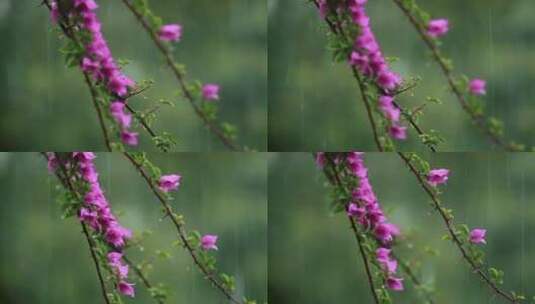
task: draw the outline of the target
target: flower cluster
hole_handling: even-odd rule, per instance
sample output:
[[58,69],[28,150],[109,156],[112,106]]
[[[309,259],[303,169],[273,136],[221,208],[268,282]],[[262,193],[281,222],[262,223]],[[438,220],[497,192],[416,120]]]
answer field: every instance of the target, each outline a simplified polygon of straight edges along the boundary
[[394,94],[401,84],[402,80],[401,76],[395,72],[391,70],[382,52],[379,44],[375,37],[370,25],[370,19],[366,12],[365,6],[368,0],[350,0],[348,3],[348,9],[352,17],[353,23],[359,27],[359,33],[354,43],[354,49],[350,55],[349,59],[349,63],[353,66],[358,69],[360,73],[374,80],[375,84],[380,88],[381,94],[379,98],[379,108],[390,124],[389,131],[391,137],[400,140],[406,139],[406,127],[400,124],[400,110],[394,103]]
[[[105,85],[111,96],[118,98],[110,104],[110,113],[121,129],[121,138],[124,143],[131,146],[136,146],[138,143],[138,133],[130,131],[131,118],[131,114],[124,111],[128,90],[135,86],[135,82],[123,73],[114,59],[101,30],[101,24],[95,11],[98,7],[97,3],[93,0],[74,0],[72,11],[68,14],[73,17],[81,28],[87,31],[89,35],[89,41],[85,46],[85,55],[82,59],[80,64],[83,71],[88,73],[97,81]],[[57,1],[52,1],[51,6],[52,20],[57,21],[59,16],[58,5]]]
[[347,155],[346,160],[347,166],[354,176],[358,178],[358,186],[352,191],[352,201],[348,204],[347,211],[347,215],[357,220],[360,225],[373,233],[375,237],[381,245],[376,254],[376,260],[385,272],[387,276],[386,282],[388,287],[393,290],[403,290],[403,279],[395,276],[397,269],[397,260],[390,258],[390,249],[388,248],[396,236],[400,235],[400,231],[398,227],[388,221],[381,207],[370,183],[368,176],[368,170],[364,164],[363,157],[363,153],[357,152],[352,152]]
[[[90,227],[94,231],[101,235],[103,239],[113,250],[108,253],[108,261],[110,266],[117,278],[117,288],[123,294],[133,297],[134,293],[133,285],[125,281],[128,275],[128,266],[121,263],[122,254],[119,252],[126,243],[126,241],[132,237],[132,232],[128,229],[120,225],[117,219],[112,212],[109,204],[99,183],[99,175],[93,162],[96,157],[94,153],[90,152],[73,152],[69,158],[65,165],[76,170],[74,178],[82,183],[84,189],[87,189],[83,196],[84,203],[78,213],[79,219]],[[59,162],[53,153],[48,155],[48,164],[49,170],[56,170],[58,166]]]

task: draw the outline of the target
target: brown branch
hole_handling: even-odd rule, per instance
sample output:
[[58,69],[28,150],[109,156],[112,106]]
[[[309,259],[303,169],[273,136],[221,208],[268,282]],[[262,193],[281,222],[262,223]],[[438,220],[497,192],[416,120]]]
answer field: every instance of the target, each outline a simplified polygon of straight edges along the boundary
[[[357,81],[361,92],[363,102],[367,112],[368,119],[372,128],[375,143],[380,152],[384,150],[381,144],[379,138],[376,124],[371,107],[371,103],[368,97],[365,93],[366,88],[362,79],[358,71],[355,67],[351,67],[352,72],[354,77]],[[402,114],[414,129],[420,136],[425,134],[424,130],[420,127],[412,115],[410,115],[406,109],[394,101],[394,105],[400,110]],[[335,23],[325,17],[325,21],[333,34],[340,35],[349,43],[350,39],[343,29],[339,20]],[[397,91],[394,95],[398,95],[415,87],[415,84]],[[433,152],[437,152],[435,147],[430,144],[424,144]],[[385,95],[386,93],[383,89],[376,84],[374,84],[378,91]],[[319,3],[315,0],[313,2],[319,9]]]
[[[148,281],[147,277],[143,274],[142,270],[124,254],[123,255],[123,260],[129,265],[131,269],[133,269],[137,276],[138,276],[149,291],[153,288],[152,284]],[[158,303],[162,304],[166,303],[161,299],[157,298],[154,298]]]
[[143,178],[149,187],[161,204],[166,214],[166,217],[170,218],[176,229],[178,235],[183,245],[190,255],[194,263],[207,280],[211,282],[216,288],[220,290],[227,299],[233,303],[238,304],[242,304],[242,302],[235,298],[223,285],[201,262],[195,252],[195,250],[188,240],[187,233],[183,224],[179,223],[176,218],[171,206],[158,190],[156,186],[145,171],[141,164],[137,163],[135,159],[129,154],[125,152],[123,155],[128,159]]
[[450,236],[463,257],[469,265],[474,273],[478,275],[484,283],[499,296],[511,303],[518,303],[514,296],[505,291],[501,290],[485,273],[469,255],[464,247],[462,242],[456,234],[453,221],[446,213],[443,208],[439,199],[429,187],[427,183],[408,157],[404,153],[398,152],[398,154],[408,167],[417,180],[420,185],[431,199],[434,207],[439,213],[444,222]]
[[[87,240],[91,251],[91,255],[95,263],[98,277],[100,282],[101,288],[107,304],[110,304],[109,300],[107,296],[106,288],[104,283],[102,273],[95,254],[94,249],[96,247],[94,241],[90,236],[86,225],[80,220],[83,230],[84,234]],[[64,175],[65,176],[61,176],[56,170],[55,174],[58,179],[65,189],[75,196],[77,201],[83,202],[82,198],[79,192],[76,191],[70,180],[65,167],[60,160],[59,165]],[[151,284],[148,280],[133,262],[123,252],[123,259],[134,271],[138,277],[142,280],[147,289],[153,288]],[[160,304],[164,304],[163,300],[158,299],[154,299]],[[48,157],[43,151],[41,153],[47,161]],[[56,158],[59,160],[61,158]]]
[[[326,171],[324,171],[333,186],[337,186],[347,195],[351,192],[343,182],[340,176],[341,174],[336,168],[334,161],[330,157],[326,156],[327,161],[328,160],[333,172],[333,176],[328,176]],[[396,255],[393,249],[391,249],[391,255],[398,261],[401,266],[402,270],[406,273],[415,286],[419,287],[423,286],[418,278],[400,257]],[[358,230],[352,218],[349,217],[352,227],[353,232],[354,232],[356,237],[359,238]],[[432,297],[429,293],[425,294],[428,304],[434,304],[434,301]],[[380,240],[374,239],[379,244],[380,244]]]
[[[371,292],[374,299],[375,303],[380,304],[373,280],[373,277],[371,273],[368,259],[362,244],[364,241],[358,230],[358,229],[353,219],[348,215],[348,219],[358,244],[360,253],[365,267],[366,274]],[[334,161],[328,156],[325,157],[330,164],[334,174],[335,183],[337,183],[346,192],[346,188],[343,185],[338,172],[336,169],[336,165]]]
[[240,151],[244,149],[239,146],[229,137],[215,124],[205,115],[195,101],[193,95],[188,88],[182,72],[177,68],[177,64],[168,48],[162,42],[158,37],[157,33],[155,32],[141,13],[136,10],[128,0],[121,0],[124,4],[134,15],[139,22],[149,35],[152,40],[165,59],[166,63],[173,73],[178,82],[185,97],[189,102],[196,114],[202,121],[207,128],[220,139],[221,142],[229,149],[233,151]]
[[[97,113],[98,119],[103,135],[106,147],[108,151],[112,152],[111,144],[103,118],[102,112],[98,103],[98,94],[94,86],[90,80],[89,75],[83,71],[84,79],[90,91],[94,107]],[[64,17],[59,17],[58,23],[63,32],[68,38],[72,40],[79,45],[81,45],[81,43],[76,36],[71,32],[72,26],[65,23]],[[49,11],[53,10],[49,1],[50,0],[43,0],[42,4],[46,6]]]
[[[102,294],[105,300],[106,304],[110,304],[105,283],[103,277],[99,262],[98,261],[95,250],[95,245],[93,240],[90,236],[87,229],[86,225],[81,220],[80,222],[89,247],[92,259],[94,263],[101,288]],[[76,194],[77,199],[80,199],[71,182],[70,177],[61,159],[56,156],[58,160],[58,164],[63,174],[62,178],[58,171],[55,172],[56,175],[66,189],[68,189],[71,193]],[[44,154],[45,157],[48,161],[48,157]]]
[[401,9],[404,14],[418,33],[421,39],[432,53],[432,56],[435,62],[439,65],[442,72],[446,78],[449,86],[456,97],[462,108],[470,117],[472,120],[489,139],[496,145],[501,147],[507,151],[517,151],[512,146],[508,144],[499,136],[490,130],[485,121],[486,118],[484,114],[474,112],[470,107],[464,95],[459,87],[455,83],[454,77],[451,69],[440,54],[440,50],[436,44],[426,33],[426,29],[411,13],[409,9],[404,6],[401,0],[393,0],[397,6]]
[[87,73],[88,72],[83,72],[84,78],[87,85],[90,90],[91,95],[94,107],[97,113],[98,118],[102,131],[106,147],[109,152],[111,152],[112,151],[111,144],[105,123],[103,119],[103,115],[100,106],[98,102],[97,92]]

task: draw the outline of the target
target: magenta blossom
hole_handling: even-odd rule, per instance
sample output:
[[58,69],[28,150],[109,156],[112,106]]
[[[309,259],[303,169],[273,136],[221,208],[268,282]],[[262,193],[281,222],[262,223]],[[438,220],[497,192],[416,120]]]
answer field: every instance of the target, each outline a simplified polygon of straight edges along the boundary
[[476,78],[476,79],[471,80],[469,84],[469,90],[471,94],[481,96],[486,94],[486,81],[479,79]]
[[120,292],[125,295],[130,297],[134,297],[135,296],[135,292],[134,287],[133,289],[134,284],[128,283],[124,281],[120,281],[117,287]]
[[486,229],[476,229],[478,228],[474,229],[470,232],[470,242],[476,244],[486,244],[485,235],[486,237]]
[[363,208],[358,207],[358,205],[354,203],[350,203],[348,207],[347,213],[349,217],[350,216],[356,218],[360,218],[364,216],[366,212],[367,211]]
[[161,41],[172,41],[176,42],[180,41],[182,34],[182,26],[178,24],[169,24],[167,25],[163,25],[158,32],[158,35]]
[[205,84],[202,89],[202,95],[204,100],[210,101],[219,100],[219,92],[220,88],[219,85],[215,84]]
[[407,137],[407,127],[395,124],[391,126],[389,132],[391,137],[398,140],[405,140]]
[[216,235],[203,235],[201,239],[201,247],[205,250],[218,250],[218,248],[216,244],[218,239],[218,236]]
[[170,175],[165,175],[161,176],[159,180],[158,185],[161,191],[165,192],[169,192],[170,191],[175,190],[179,187],[181,179],[181,175],[172,174]]
[[449,171],[448,169],[434,169],[429,172],[429,173],[427,177],[427,180],[430,185],[435,186],[446,183],[448,179]]
[[449,23],[447,19],[434,19],[429,22],[427,29],[427,34],[431,37],[436,38],[445,35],[449,30]]
[[387,285],[389,289],[396,291],[404,291],[403,280],[402,278],[397,278],[393,276],[389,276],[387,280]]
[[325,154],[324,152],[317,152],[315,156],[316,165],[317,165],[319,169],[320,167],[322,170],[326,163],[326,159]]
[[121,133],[121,138],[124,143],[131,146],[137,146],[138,144],[138,135],[140,135],[136,132],[131,132],[124,130]]

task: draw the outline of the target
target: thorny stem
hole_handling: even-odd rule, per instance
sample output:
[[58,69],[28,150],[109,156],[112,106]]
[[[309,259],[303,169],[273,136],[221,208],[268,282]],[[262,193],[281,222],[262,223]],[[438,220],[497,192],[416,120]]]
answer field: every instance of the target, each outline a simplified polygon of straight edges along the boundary
[[124,156],[128,159],[143,178],[163,207],[167,217],[171,219],[176,229],[181,242],[192,258],[193,261],[198,268],[208,281],[209,281],[218,289],[222,292],[227,299],[236,304],[244,304],[234,297],[223,285],[200,261],[193,247],[188,240],[187,232],[183,224],[178,221],[174,212],[171,206],[158,190],[156,186],[145,171],[141,164],[137,163],[135,159],[128,153],[124,152]]
[[439,199],[429,187],[422,175],[413,164],[408,156],[401,152],[397,152],[400,157],[406,164],[411,172],[416,178],[418,182],[433,202],[434,207],[439,213],[442,218],[450,236],[462,255],[462,256],[470,266],[473,272],[477,274],[485,284],[498,295],[511,303],[518,303],[514,296],[505,291],[501,290],[485,273],[468,254],[461,241],[455,232],[454,224],[452,218],[448,216],[443,208]]
[[[103,279],[102,273],[95,254],[94,249],[96,247],[94,241],[90,236],[87,227],[84,223],[80,221],[83,229],[84,234],[87,240],[91,251],[91,255],[95,263],[96,268],[101,287],[104,296],[107,304],[109,304],[105,285]],[[61,176],[57,171],[55,174],[58,179],[63,186],[75,196],[77,200],[81,202],[83,201],[80,194],[75,190],[66,172],[64,165],[60,161],[60,167],[62,171],[64,176]],[[151,284],[146,277],[138,267],[128,258],[123,251],[123,259],[135,272],[138,277],[142,280],[147,289],[153,288]],[[163,300],[154,298],[160,304],[166,303]],[[47,161],[48,159],[47,155],[44,152],[40,152]]]
[[196,114],[203,122],[208,129],[219,138],[222,143],[229,149],[233,151],[240,151],[244,149],[239,146],[229,137],[215,124],[205,115],[196,103],[195,99],[186,84],[183,73],[177,68],[177,64],[168,48],[163,43],[140,12],[137,11],[128,0],[122,0],[125,6],[134,14],[136,18],[149,35],[156,46],[165,58],[167,64],[172,71],[179,84],[184,96],[188,100]]
[[446,78],[449,86],[459,102],[464,111],[470,116],[472,120],[489,139],[496,145],[502,147],[505,151],[513,152],[518,150],[505,142],[502,138],[490,130],[485,121],[485,115],[473,111],[470,107],[464,95],[456,84],[451,69],[441,55],[438,47],[426,33],[426,29],[421,24],[411,13],[409,9],[402,3],[402,0],[393,0],[397,6],[401,9],[404,14],[418,33],[420,37],[431,52],[434,60],[440,67],[442,72]]
[[[384,149],[381,144],[379,138],[376,124],[371,107],[371,103],[367,95],[365,94],[366,90],[365,84],[356,68],[352,66],[351,69],[354,77],[358,82],[362,97],[362,99],[366,109],[368,118],[373,132],[374,140],[378,148],[381,153]],[[412,115],[404,108],[396,102],[394,101],[394,106],[398,108],[410,124],[420,136],[426,134],[418,124]],[[348,43],[350,39],[343,29],[343,28],[339,21],[335,23],[325,17],[325,21],[333,34],[342,36]],[[410,86],[396,92],[395,96],[413,88]],[[433,152],[437,152],[435,147],[429,143],[425,145]],[[317,0],[313,0],[314,4],[319,8],[319,4]],[[380,92],[384,93],[383,89],[375,85]]]
[[[342,181],[341,176],[340,178],[341,173],[337,170],[334,161],[331,157],[326,157],[332,169],[334,174],[333,174],[332,178],[328,176],[327,177],[333,185],[337,186],[343,191],[347,194],[351,192]],[[402,267],[402,270],[408,275],[410,279],[416,287],[422,287],[422,284],[418,278],[407,265],[405,261],[403,261],[400,257],[396,255],[393,249],[391,249],[391,255],[399,262]],[[358,232],[357,228],[353,220],[349,217],[351,221],[352,228],[357,238],[361,237]],[[434,304],[434,300],[429,292],[425,292],[425,296],[429,304]]]

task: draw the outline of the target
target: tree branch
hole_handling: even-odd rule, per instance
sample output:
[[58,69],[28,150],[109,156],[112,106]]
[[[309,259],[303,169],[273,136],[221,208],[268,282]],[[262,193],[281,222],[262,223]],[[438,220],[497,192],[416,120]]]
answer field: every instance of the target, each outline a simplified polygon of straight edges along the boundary
[[[104,282],[102,273],[94,250],[95,244],[93,240],[90,236],[87,227],[84,223],[80,221],[85,236],[88,242],[91,253],[92,258],[95,263],[96,268],[103,295],[107,304],[110,304],[107,294],[106,288]],[[77,192],[71,182],[64,166],[60,160],[59,164],[64,176],[61,176],[56,170],[55,174],[58,179],[64,188],[74,195],[78,201],[83,202],[80,193]],[[151,284],[148,280],[138,268],[127,256],[123,251],[123,259],[135,272],[138,277],[142,280],[147,289],[153,288]],[[160,304],[166,303],[162,300],[154,298]],[[48,160],[46,153],[42,152],[41,153],[46,160]],[[57,158],[58,160],[61,158]]]
[[211,282],[216,288],[220,290],[227,299],[233,303],[238,304],[242,304],[242,302],[235,298],[211,272],[205,268],[205,267],[200,261],[195,252],[195,250],[188,240],[187,233],[183,225],[177,221],[177,220],[171,206],[167,201],[160,193],[155,185],[145,171],[141,164],[137,163],[135,159],[126,152],[122,154],[128,159],[143,178],[163,207],[167,217],[170,218],[175,227],[180,240],[190,255],[194,263],[207,280]]
[[503,148],[504,150],[513,152],[518,150],[508,144],[499,136],[490,130],[485,120],[486,118],[484,114],[477,113],[472,110],[460,89],[456,84],[450,68],[443,58],[441,57],[439,48],[426,33],[426,30],[420,23],[403,4],[401,0],[393,0],[395,3],[401,10],[418,33],[421,39],[431,52],[434,60],[439,66],[443,74],[446,78],[449,86],[456,97],[462,108],[470,117],[471,119],[479,128],[494,144]]
[[453,221],[445,212],[438,197],[433,192],[429,187],[423,177],[418,171],[409,158],[403,152],[398,152],[398,154],[408,167],[410,171],[416,178],[418,182],[432,201],[434,207],[439,213],[446,227],[451,238],[463,257],[472,269],[472,271],[478,275],[485,284],[499,296],[511,303],[519,303],[511,294],[502,290],[491,280],[468,254],[463,246],[463,244],[455,232]]
[[244,149],[239,146],[229,137],[215,124],[205,115],[196,103],[194,98],[187,86],[182,72],[177,68],[177,64],[169,50],[162,42],[146,20],[133,6],[128,0],[122,0],[125,6],[131,11],[142,26],[149,35],[152,40],[165,59],[166,63],[173,73],[178,82],[181,89],[185,97],[189,102],[196,114],[210,131],[217,136],[224,146],[233,151],[240,151]]

